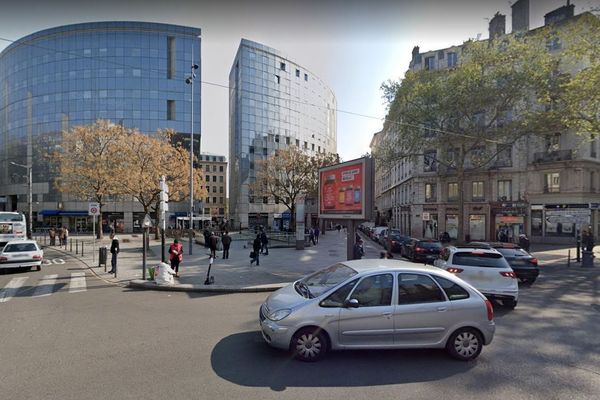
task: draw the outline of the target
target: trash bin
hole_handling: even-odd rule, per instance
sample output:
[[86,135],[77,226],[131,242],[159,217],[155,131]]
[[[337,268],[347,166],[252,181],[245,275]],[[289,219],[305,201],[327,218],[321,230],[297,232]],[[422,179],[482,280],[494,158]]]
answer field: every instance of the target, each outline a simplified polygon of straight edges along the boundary
[[592,251],[583,250],[582,253],[582,262],[581,266],[585,268],[589,268],[593,267],[593,261],[594,257]]
[[102,246],[100,247],[99,248],[99,262],[98,267],[102,266],[102,265],[106,266],[107,264],[107,250],[108,250],[106,246]]

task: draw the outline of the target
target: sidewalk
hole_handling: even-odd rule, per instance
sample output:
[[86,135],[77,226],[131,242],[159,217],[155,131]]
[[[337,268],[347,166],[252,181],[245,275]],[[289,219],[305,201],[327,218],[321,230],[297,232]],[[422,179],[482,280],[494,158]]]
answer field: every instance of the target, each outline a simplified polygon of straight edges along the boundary
[[[120,285],[162,290],[228,292],[273,291],[305,275],[337,262],[346,259],[346,236],[344,232],[330,231],[320,236],[319,244],[300,250],[293,248],[271,248],[268,255],[260,255],[260,266],[251,265],[249,255],[250,249],[246,240],[236,240],[236,233],[232,234],[233,240],[230,250],[230,259],[222,260],[222,251],[217,252],[217,257],[212,265],[211,274],[214,278],[214,285],[204,285],[208,268],[209,250],[200,244],[193,243],[193,254],[189,256],[189,241],[183,239],[184,259],[180,266],[180,277],[173,286],[158,286],[154,282],[142,280],[142,235],[119,234],[121,251],[118,258],[118,276],[104,272],[110,269],[110,252],[107,257],[108,267],[98,267],[98,247],[103,246],[110,247],[110,240],[107,235],[104,239],[96,241],[94,253],[92,250],[93,236],[72,236],[68,248],[67,253],[77,257],[96,275],[104,281]],[[532,245],[532,253],[540,262],[540,267],[549,266],[566,267],[569,248],[564,246]],[[151,235],[150,246],[147,255],[146,268],[157,265],[161,258],[161,243]],[[382,247],[366,238],[364,242],[365,258],[379,258]],[[580,264],[574,263],[575,249],[571,248],[571,268],[578,268]],[[165,255],[168,261],[168,248],[173,239],[167,238],[165,244]],[[81,242],[84,242],[84,256],[81,255]],[[75,255],[76,241],[79,252]],[[600,257],[600,251],[596,251],[596,257]]]

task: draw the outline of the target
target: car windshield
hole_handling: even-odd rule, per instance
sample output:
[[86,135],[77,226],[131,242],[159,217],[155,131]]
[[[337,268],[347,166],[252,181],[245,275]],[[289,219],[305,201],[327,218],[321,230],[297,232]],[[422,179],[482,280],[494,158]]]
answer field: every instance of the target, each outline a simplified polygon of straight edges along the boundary
[[37,251],[37,246],[33,243],[21,243],[17,244],[10,244],[6,245],[3,251],[3,252],[8,253],[20,252]]
[[528,257],[529,255],[527,252],[521,249],[515,248],[497,248],[496,250],[506,257],[516,258],[519,257]]
[[23,215],[19,214],[8,214],[0,213],[0,222],[24,222],[24,219]]
[[297,282],[295,287],[298,292],[305,297],[315,297],[319,296],[330,289],[336,286],[340,283],[357,274],[357,271],[345,265],[338,263],[308,276]]
[[435,242],[423,241],[418,243],[419,246],[428,249],[436,249],[441,248],[443,247],[440,242]]
[[391,240],[397,241],[401,241],[402,239],[402,237],[400,235],[396,234],[392,234],[389,236]]
[[452,263],[456,265],[497,268],[508,268],[509,266],[502,254],[473,251],[474,252],[458,252],[454,254]]

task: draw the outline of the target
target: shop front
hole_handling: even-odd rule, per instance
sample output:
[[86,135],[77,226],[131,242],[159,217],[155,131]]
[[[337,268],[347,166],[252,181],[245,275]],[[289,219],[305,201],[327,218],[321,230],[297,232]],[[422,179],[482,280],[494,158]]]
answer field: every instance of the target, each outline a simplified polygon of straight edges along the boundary
[[423,228],[422,237],[426,239],[433,239],[437,240],[439,238],[438,225],[438,213],[432,213],[429,211],[423,211],[422,216],[423,224]]
[[489,236],[494,240],[502,242],[518,242],[519,234],[526,234],[526,221],[528,213],[529,204],[524,202],[498,202],[489,204],[491,208],[492,230]]
[[579,204],[554,204],[532,205],[532,235],[541,231],[543,239],[556,240],[560,242],[564,240],[572,241],[576,238],[578,231],[591,225],[592,219],[592,215],[589,202]]
[[486,240],[485,234],[486,230],[486,220],[485,215],[481,214],[469,214],[469,239],[466,238],[467,241],[479,241]]
[[104,233],[116,232],[117,233],[125,233],[125,229],[124,212],[102,212],[102,229]]

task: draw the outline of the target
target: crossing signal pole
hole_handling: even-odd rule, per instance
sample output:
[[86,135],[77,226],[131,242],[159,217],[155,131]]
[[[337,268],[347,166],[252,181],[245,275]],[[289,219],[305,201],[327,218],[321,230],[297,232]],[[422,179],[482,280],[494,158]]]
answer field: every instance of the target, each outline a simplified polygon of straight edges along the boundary
[[168,199],[169,189],[166,183],[166,177],[163,175],[160,180],[160,205],[159,210],[160,218],[161,240],[161,258],[162,262],[165,262],[165,240],[166,218],[166,213],[168,210]]

